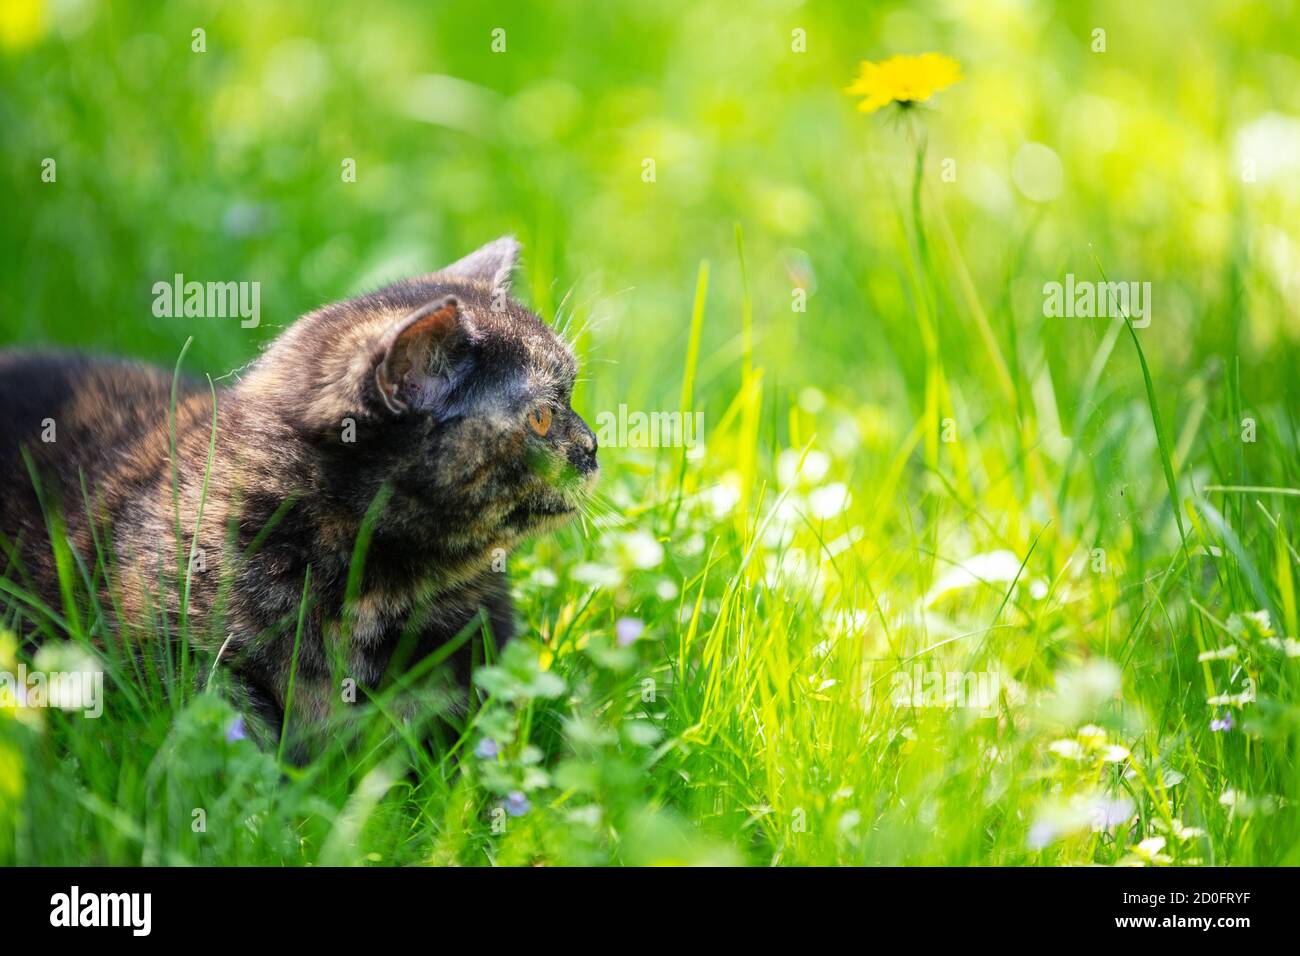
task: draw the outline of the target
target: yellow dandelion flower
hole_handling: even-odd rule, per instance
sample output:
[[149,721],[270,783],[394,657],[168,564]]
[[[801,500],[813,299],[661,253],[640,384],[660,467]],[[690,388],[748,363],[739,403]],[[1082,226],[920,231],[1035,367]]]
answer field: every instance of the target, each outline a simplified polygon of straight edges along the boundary
[[917,56],[896,55],[878,63],[862,61],[858,77],[844,90],[847,94],[865,97],[857,108],[863,112],[873,112],[893,102],[905,107],[927,100],[934,94],[945,89],[962,79],[960,64],[953,58],[937,53],[925,53]]

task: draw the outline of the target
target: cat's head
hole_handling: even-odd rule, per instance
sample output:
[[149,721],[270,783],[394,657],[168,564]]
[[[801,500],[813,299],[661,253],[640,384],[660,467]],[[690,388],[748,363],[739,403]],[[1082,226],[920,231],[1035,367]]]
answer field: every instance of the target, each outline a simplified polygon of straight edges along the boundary
[[569,404],[578,364],[571,349],[555,331],[509,295],[509,281],[520,251],[516,240],[505,236],[438,272],[405,280],[359,298],[326,306],[301,318],[274,342],[238,387],[243,395],[283,421],[311,451],[305,466],[324,505],[354,516],[365,509],[383,484],[392,489],[379,529],[425,544],[436,557],[473,561],[495,547],[507,547],[531,532],[556,526],[574,516],[598,477],[596,436]]

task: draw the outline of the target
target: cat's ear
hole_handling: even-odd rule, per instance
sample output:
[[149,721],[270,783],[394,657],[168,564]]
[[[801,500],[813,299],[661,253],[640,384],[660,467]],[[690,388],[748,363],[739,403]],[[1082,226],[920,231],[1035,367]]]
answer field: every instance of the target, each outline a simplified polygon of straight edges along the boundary
[[472,253],[441,270],[442,274],[486,284],[495,291],[509,289],[512,273],[516,266],[521,252],[521,246],[513,236],[507,235],[488,243]]
[[413,404],[426,406],[434,400],[440,386],[445,386],[452,353],[463,334],[462,315],[459,301],[452,295],[425,304],[397,321],[382,337],[376,349],[375,384],[385,406],[393,413],[403,412]]

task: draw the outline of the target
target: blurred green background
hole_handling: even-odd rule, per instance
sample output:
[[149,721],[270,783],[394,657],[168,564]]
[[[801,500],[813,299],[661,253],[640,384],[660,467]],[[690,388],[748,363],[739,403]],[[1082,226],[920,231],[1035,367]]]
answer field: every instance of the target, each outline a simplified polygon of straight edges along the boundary
[[[1034,363],[1080,375],[1097,329],[1041,321],[1041,284],[1069,272],[1095,278],[1094,252],[1112,276],[1155,283],[1155,321],[1146,341],[1154,365],[1174,370],[1199,364],[1202,350],[1242,349],[1243,360],[1264,370],[1291,363],[1300,327],[1295,294],[1300,277],[1300,61],[1294,2],[1186,2],[658,3],[172,3],[156,8],[76,0],[7,0],[3,16],[0,109],[6,213],[0,219],[0,335],[5,343],[46,343],[128,353],[170,364],[191,334],[193,367],[220,374],[245,362],[265,340],[312,306],[444,263],[505,231],[525,242],[524,297],[548,319],[568,292],[574,310],[598,319],[595,363],[588,410],[630,399],[651,407],[676,393],[698,260],[714,260],[701,380],[737,373],[739,280],[733,226],[745,228],[758,357],[778,389],[810,383],[899,409],[920,395],[925,357],[898,246],[912,153],[903,132],[880,116],[862,116],[843,92],[860,59],[938,49],[962,61],[966,79],[932,101],[926,169],[996,326]],[[192,279],[261,281],[263,325],[246,331],[230,320],[154,319],[151,286],[179,272]],[[980,405],[984,352],[957,304],[939,332],[950,376],[970,375],[966,399]],[[1290,376],[1257,376],[1258,399],[1278,399]],[[1249,276],[1227,276],[1241,246],[1260,264]],[[810,287],[807,313],[791,313],[791,287]],[[57,160],[57,183],[41,182],[43,158]],[[341,181],[343,159],[356,159],[356,183]],[[940,162],[956,159],[956,182],[942,181]],[[1093,52],[1092,30],[1105,29],[1106,52]],[[191,51],[196,28],[206,30],[206,53]],[[643,182],[643,159],[656,160],[656,182]],[[1257,161],[1256,182],[1243,183],[1244,160]],[[806,52],[793,52],[793,30],[806,31]],[[505,30],[505,52],[493,52],[493,30]]]

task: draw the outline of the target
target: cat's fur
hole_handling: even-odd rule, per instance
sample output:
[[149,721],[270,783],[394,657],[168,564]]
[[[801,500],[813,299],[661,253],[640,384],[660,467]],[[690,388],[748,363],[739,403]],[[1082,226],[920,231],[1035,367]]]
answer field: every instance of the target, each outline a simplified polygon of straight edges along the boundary
[[[519,246],[503,237],[442,271],[314,311],[295,322],[229,388],[218,391],[215,447],[208,470],[213,410],[209,387],[181,381],[175,417],[176,473],[173,481],[168,412],[172,373],[133,363],[51,354],[0,353],[0,530],[7,576],[59,608],[58,576],[46,522],[56,509],[86,567],[94,567],[97,546],[113,553],[113,586],[127,624],[151,618],[177,633],[188,562],[190,632],[207,640],[270,736],[280,733],[303,587],[311,573],[289,724],[304,749],[322,732],[348,678],[364,689],[379,686],[390,666],[410,667],[483,617],[499,645],[515,630],[503,557],[523,536],[567,521],[597,477],[595,434],[568,405],[577,365],[569,347],[550,328],[506,293]],[[354,550],[369,509],[374,519],[355,602],[344,608]],[[470,659],[467,649],[451,658],[463,683]],[[41,504],[21,449],[26,449],[39,480]],[[50,419],[55,424],[55,441],[40,440]]]

